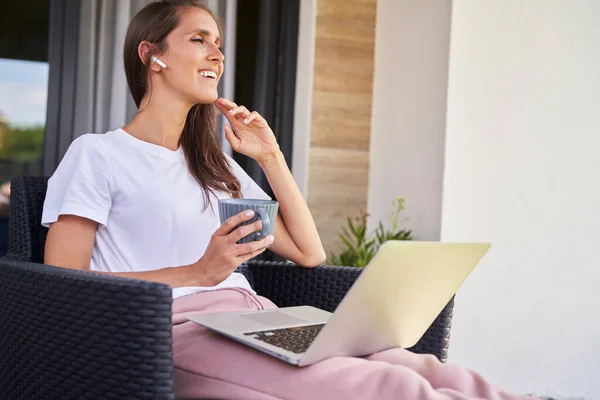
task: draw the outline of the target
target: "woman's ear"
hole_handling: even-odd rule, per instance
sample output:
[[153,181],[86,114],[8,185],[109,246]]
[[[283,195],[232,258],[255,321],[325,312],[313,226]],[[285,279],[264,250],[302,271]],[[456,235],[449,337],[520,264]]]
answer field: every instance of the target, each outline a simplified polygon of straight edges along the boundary
[[154,71],[158,72],[161,70],[161,66],[152,61],[152,56],[153,56],[152,52],[154,48],[152,44],[147,41],[142,41],[138,46],[138,55],[143,64],[147,66]]

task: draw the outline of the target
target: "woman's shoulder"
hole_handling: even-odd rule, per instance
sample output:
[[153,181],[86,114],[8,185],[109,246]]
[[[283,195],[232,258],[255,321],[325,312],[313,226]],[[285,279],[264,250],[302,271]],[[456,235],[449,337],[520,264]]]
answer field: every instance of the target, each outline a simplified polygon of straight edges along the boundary
[[232,171],[239,181],[241,186],[242,190],[243,197],[252,198],[268,199],[269,201],[271,198],[264,191],[248,174],[232,157],[227,154],[228,153],[223,152],[232,169]]
[[230,164],[235,163],[237,164],[233,158],[224,151],[223,150],[223,154],[225,158]]
[[72,141],[70,147],[76,148],[84,150],[97,151],[103,149],[111,140],[111,136],[112,132],[110,131],[106,133],[86,133],[79,136]]
[[226,160],[230,166],[232,171],[237,178],[241,180],[246,179],[247,175],[244,171],[242,167],[236,162],[234,158],[229,155],[225,152],[223,152],[223,154]]
[[113,146],[111,144],[111,138],[109,134],[87,133],[76,137],[71,143],[67,151],[61,161],[61,165],[66,166],[66,165],[74,167],[89,168],[93,171],[97,168],[108,169],[108,164],[110,164],[110,150]]
[[83,155],[84,156],[99,157],[97,158],[107,159],[111,152],[111,150],[115,145],[115,136],[114,138],[115,131],[110,131],[105,133],[86,133],[79,136],[72,141],[67,152],[67,153],[75,153],[79,156]]
[[244,172],[244,170],[241,165],[238,164],[238,163],[233,156],[231,156],[224,151],[223,150],[223,154],[225,158],[234,171],[235,173],[240,172]]

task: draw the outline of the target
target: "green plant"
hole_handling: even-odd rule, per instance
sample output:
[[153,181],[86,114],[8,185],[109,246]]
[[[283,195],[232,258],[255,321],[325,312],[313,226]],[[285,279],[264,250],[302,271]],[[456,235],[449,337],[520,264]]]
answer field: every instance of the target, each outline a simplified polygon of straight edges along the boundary
[[362,211],[356,218],[347,217],[347,227],[342,227],[342,232],[339,236],[346,248],[339,255],[331,254],[331,264],[336,265],[353,266],[363,268],[367,265],[376,253],[379,247],[387,240],[412,240],[411,231],[406,229],[398,229],[401,222],[408,220],[399,221],[400,214],[404,209],[405,198],[398,198],[392,202],[393,208],[388,215],[391,225],[391,229],[387,231],[380,220],[377,227],[371,236],[367,234],[367,220],[368,214]]
[[3,127],[0,126],[0,157],[10,158],[14,160],[27,160],[41,157],[43,151],[44,137],[44,126],[40,125],[23,127],[7,125]]

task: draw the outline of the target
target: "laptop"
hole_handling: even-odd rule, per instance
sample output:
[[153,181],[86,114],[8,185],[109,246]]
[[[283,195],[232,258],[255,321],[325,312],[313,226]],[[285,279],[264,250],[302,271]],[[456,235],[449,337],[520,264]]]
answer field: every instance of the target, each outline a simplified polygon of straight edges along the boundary
[[221,334],[293,365],[306,366],[334,356],[364,356],[395,347],[408,348],[416,344],[490,247],[488,243],[454,243],[407,241],[386,241],[379,249],[377,253],[359,276],[333,313],[309,306],[290,307],[259,311],[215,313],[188,316],[189,320]]

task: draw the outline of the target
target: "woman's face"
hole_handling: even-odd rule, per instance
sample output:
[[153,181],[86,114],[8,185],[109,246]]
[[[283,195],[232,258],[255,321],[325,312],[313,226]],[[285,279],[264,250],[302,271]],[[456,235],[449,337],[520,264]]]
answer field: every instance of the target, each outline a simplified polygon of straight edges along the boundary
[[179,19],[179,24],[166,38],[166,52],[158,58],[167,65],[167,69],[162,71],[162,78],[169,89],[193,105],[198,103],[207,104],[215,102],[218,97],[217,86],[223,71],[223,63],[224,57],[220,50],[221,41],[217,24],[210,14],[199,8],[189,8],[183,12]]

